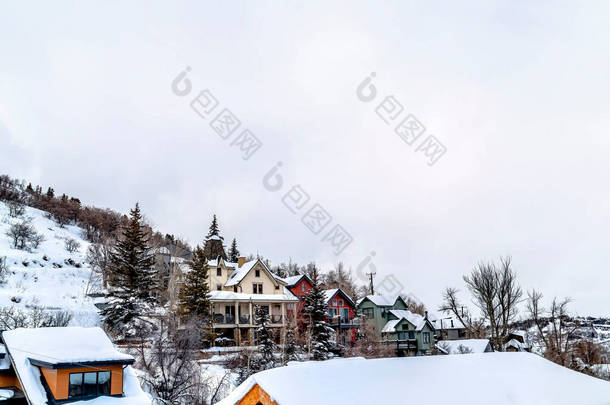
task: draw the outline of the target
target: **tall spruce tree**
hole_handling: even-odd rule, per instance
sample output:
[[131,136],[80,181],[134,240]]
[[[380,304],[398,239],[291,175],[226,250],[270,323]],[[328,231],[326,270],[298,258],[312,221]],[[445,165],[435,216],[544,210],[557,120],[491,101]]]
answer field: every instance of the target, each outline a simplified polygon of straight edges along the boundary
[[317,268],[315,266],[311,272],[312,288],[305,298],[304,314],[310,318],[311,350],[312,356],[314,360],[325,360],[329,358],[331,353],[330,350],[332,346],[331,342],[331,338],[334,332],[330,327],[326,321],[327,315],[327,306],[325,294],[322,289]]
[[239,260],[240,253],[237,247],[236,239],[234,237],[230,248],[230,249],[228,253],[229,259],[231,262],[235,263]]
[[202,248],[198,245],[193,253],[192,261],[190,264],[190,270],[186,275],[184,284],[179,293],[179,314],[184,319],[194,319],[203,326],[201,336],[205,339],[211,339],[212,324],[211,303],[209,299],[210,288],[209,287],[208,276],[209,270],[206,257]]
[[214,213],[212,222],[210,226],[209,231],[206,237],[206,239],[210,239],[211,237],[216,236],[220,238],[221,240],[223,239],[220,235],[220,233],[216,215]]
[[106,307],[101,311],[106,329],[118,337],[128,338],[141,334],[143,330],[149,323],[143,319],[151,312],[156,300],[154,295],[157,285],[157,276],[154,266],[154,257],[150,252],[149,240],[143,227],[139,205],[130,211],[130,219],[122,231],[122,235],[115,248],[110,254],[109,267],[109,286],[106,298]]
[[262,368],[265,369],[273,368],[275,364],[274,352],[276,347],[272,337],[272,332],[268,326],[270,321],[268,312],[269,311],[262,306],[256,306],[255,313],[255,322],[257,326],[258,347],[262,358]]

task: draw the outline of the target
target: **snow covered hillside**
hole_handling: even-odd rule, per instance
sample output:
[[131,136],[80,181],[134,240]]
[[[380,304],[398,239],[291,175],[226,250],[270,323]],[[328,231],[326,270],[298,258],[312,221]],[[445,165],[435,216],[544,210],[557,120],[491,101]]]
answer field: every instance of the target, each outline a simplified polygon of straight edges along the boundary
[[[25,214],[20,218],[9,217],[9,207],[0,201],[0,260],[6,256],[7,275],[5,282],[0,285],[0,307],[15,307],[28,310],[36,306],[53,311],[65,310],[73,313],[72,326],[98,326],[99,316],[91,298],[85,294],[92,270],[86,261],[86,254],[89,244],[82,236],[80,228],[68,225],[62,228],[52,220],[45,217],[45,212],[25,206]],[[23,218],[31,218],[31,226],[45,238],[37,248],[30,251],[13,249],[12,238],[7,235],[11,225],[22,222]],[[66,239],[74,239],[80,245],[71,254],[66,248]]]

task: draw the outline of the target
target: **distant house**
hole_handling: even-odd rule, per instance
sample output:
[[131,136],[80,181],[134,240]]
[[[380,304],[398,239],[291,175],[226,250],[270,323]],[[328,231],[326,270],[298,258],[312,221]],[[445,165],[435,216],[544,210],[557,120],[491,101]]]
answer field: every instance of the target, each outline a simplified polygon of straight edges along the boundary
[[[610,384],[594,377],[568,370],[539,356],[528,353],[486,353],[458,356],[429,356],[417,358],[391,358],[373,359],[353,358],[295,363],[254,374],[217,405],[279,405],[348,404],[353,405],[420,403],[487,405],[491,403],[500,405],[519,404],[588,405],[607,404],[610,397]],[[476,389],[468,389],[473,383],[476,379]]]
[[0,348],[0,391],[11,400],[3,403],[39,405],[68,404],[84,404],[95,398],[104,397],[104,401],[95,403],[113,405],[151,405],[150,397],[141,390],[136,375],[130,366],[135,361],[133,357],[117,351],[105,333],[99,328],[64,327],[58,328],[17,329],[3,332],[2,337],[4,344]]
[[531,351],[530,347],[527,340],[527,331],[512,331],[505,337],[504,342],[504,351],[512,352]]
[[369,295],[359,300],[357,306],[359,314],[368,322],[373,325],[376,332],[381,337],[381,332],[389,319],[389,310],[407,310],[407,303],[399,296],[388,297],[381,295]]
[[465,339],[461,340],[445,340],[436,342],[436,347],[439,352],[443,354],[456,354],[479,353],[486,353],[494,351],[490,342],[489,339]]
[[452,340],[465,339],[467,334],[467,329],[456,316],[447,314],[442,312],[440,313],[430,313],[428,317],[436,330],[438,340]]
[[328,320],[331,327],[335,330],[337,338],[337,343],[345,345],[356,340],[356,329],[360,324],[355,320],[356,310],[356,304],[345,292],[340,289],[330,289],[324,291],[328,308]]
[[427,355],[431,354],[435,344],[434,336],[435,330],[431,322],[424,316],[419,315],[406,310],[388,310],[388,321],[384,326],[382,330],[382,342],[391,345],[395,345],[396,351],[399,356],[408,356]]

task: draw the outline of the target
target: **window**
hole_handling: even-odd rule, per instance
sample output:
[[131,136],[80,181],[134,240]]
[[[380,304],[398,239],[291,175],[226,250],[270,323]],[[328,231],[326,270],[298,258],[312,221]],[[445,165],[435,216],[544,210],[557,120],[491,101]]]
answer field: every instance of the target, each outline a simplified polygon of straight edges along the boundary
[[334,308],[329,308],[329,315],[331,318],[335,316],[336,314],[337,316],[337,310]]
[[423,343],[428,344],[426,343],[430,343],[430,333],[428,332],[423,332]]
[[402,326],[402,330],[407,331],[408,329],[408,324],[403,324]]
[[411,340],[415,339],[415,336],[414,331],[409,331],[408,334],[409,339]]
[[222,285],[221,284],[217,284],[216,288],[217,288],[218,291],[221,291],[222,289]]
[[306,283],[304,282],[302,282],[301,287],[302,292],[306,292]]
[[332,300],[332,305],[335,306],[337,306],[337,300],[335,299]]
[[256,294],[263,294],[263,284],[261,283],[253,283],[253,293]]
[[372,308],[363,308],[362,311],[363,316],[367,318],[368,319],[373,319],[374,317],[374,309]]
[[110,395],[111,389],[111,371],[99,371],[101,372],[71,373],[69,376],[69,389],[68,398],[94,397],[97,396]]
[[222,276],[222,268],[220,267],[218,267],[216,272],[217,276]]
[[235,291],[233,292],[238,292],[238,289],[236,285],[235,285],[233,289]]
[[275,290],[279,290],[280,286],[279,288],[279,285],[276,285],[275,288]]
[[255,271],[255,277],[260,277],[260,270],[258,269],[256,270]]
[[341,299],[339,299],[338,302],[338,306],[342,306],[344,305],[344,301]]

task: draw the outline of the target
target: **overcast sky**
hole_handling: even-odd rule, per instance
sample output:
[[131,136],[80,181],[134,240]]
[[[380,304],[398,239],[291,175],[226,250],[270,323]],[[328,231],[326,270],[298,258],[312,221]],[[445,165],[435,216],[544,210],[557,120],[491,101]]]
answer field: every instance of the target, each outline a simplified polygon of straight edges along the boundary
[[[610,2],[595,2],[418,2],[349,2],[225,2],[97,4],[76,2],[4,3],[0,8],[0,171],[80,198],[85,203],[126,212],[138,200],[148,219],[162,231],[180,235],[193,244],[202,242],[213,212],[217,214],[226,241],[235,236],[243,253],[260,253],[275,264],[290,259],[302,263],[314,260],[327,269],[340,259],[360,273],[377,270],[376,281],[390,290],[393,279],[434,309],[444,286],[464,287],[461,277],[479,261],[511,255],[523,289],[540,288],[546,296],[572,296],[575,313],[610,315],[609,187],[610,183]],[[407,114],[413,114],[427,130],[413,145],[408,145],[393,130]],[[242,125],[225,141],[209,124],[224,107],[232,111]],[[317,202],[333,217],[330,223],[315,236],[301,221],[302,216]],[[324,237],[337,223],[350,233],[354,241],[337,256]],[[220,102],[210,116],[200,117],[189,105],[205,88]],[[430,134],[446,146],[446,152],[432,167],[418,146]],[[247,161],[233,141],[248,128],[263,144]],[[282,202],[282,197],[297,184],[311,199],[294,214]],[[405,108],[399,117],[387,123],[374,111],[390,95]],[[191,93],[181,97],[172,92],[172,82],[188,65]],[[374,71],[375,99],[366,103],[357,96],[357,86]],[[263,178],[279,161],[283,184],[277,192],[263,186]]]

